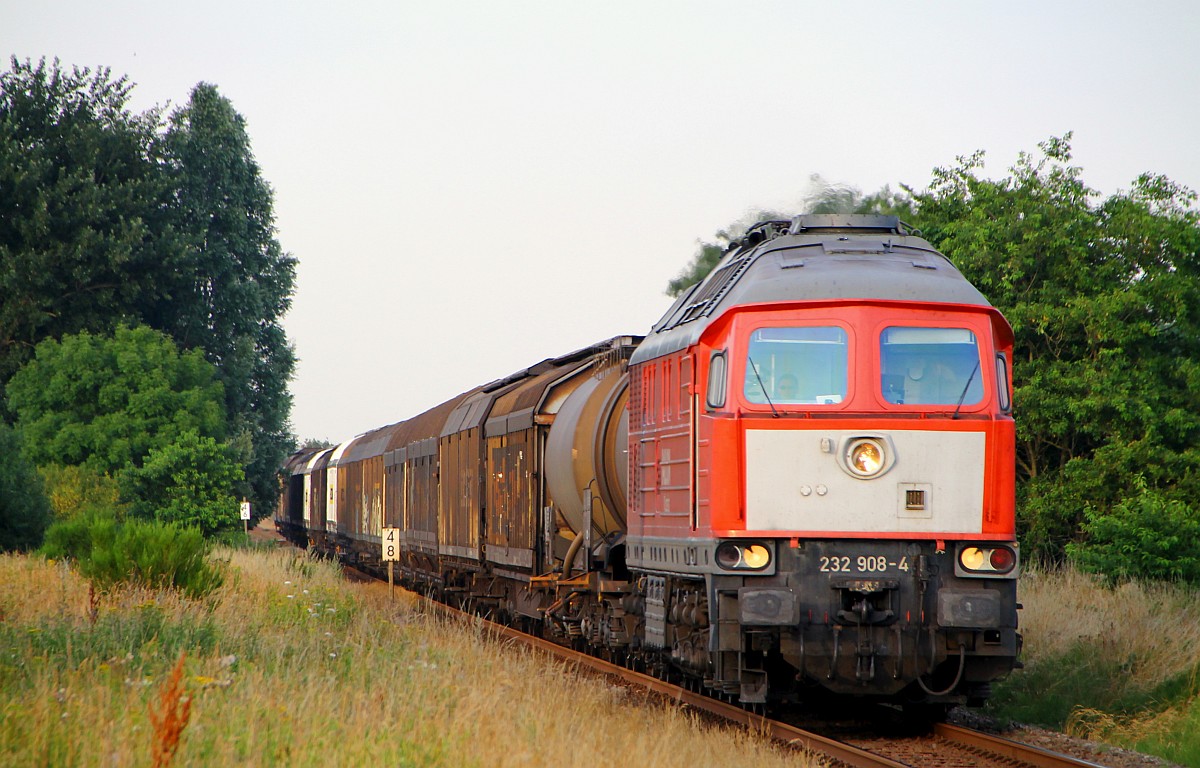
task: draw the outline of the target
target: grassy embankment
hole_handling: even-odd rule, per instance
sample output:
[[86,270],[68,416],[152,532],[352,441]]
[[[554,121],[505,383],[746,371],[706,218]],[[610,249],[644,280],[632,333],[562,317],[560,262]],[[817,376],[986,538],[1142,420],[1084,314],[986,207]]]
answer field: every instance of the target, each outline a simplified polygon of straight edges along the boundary
[[1200,600],[1195,589],[1175,585],[1128,583],[1108,589],[1094,579],[1072,571],[1049,574],[1033,571],[1024,573],[1020,588],[1022,632],[1025,638],[1024,668],[998,687],[989,708],[999,718],[1056,728],[1075,735],[1156,755],[1183,765],[1200,766]]
[[[350,585],[340,579],[335,568],[287,551],[222,550],[220,556],[230,560],[227,582],[209,600],[189,601],[172,594],[126,588],[97,598],[72,570],[36,557],[0,556],[0,764],[36,766],[98,765],[145,766],[170,763],[180,765],[592,766],[601,761],[663,767],[750,763],[759,767],[808,764],[801,755],[781,752],[756,735],[737,728],[712,729],[685,711],[660,707],[603,682],[420,612],[401,590],[392,603],[386,585]],[[182,655],[182,676],[171,687],[171,672]]]
[[[393,603],[383,585],[347,585],[334,568],[287,551],[224,550],[230,568],[226,584],[208,600],[189,601],[169,593],[125,589],[97,597],[72,570],[36,557],[0,556],[0,763],[16,765],[153,765],[155,748],[167,756],[172,743],[171,704],[179,737],[175,765],[273,764],[500,765],[592,765],[598,752],[654,766],[752,763],[759,766],[804,764],[739,729],[708,729],[686,712],[660,708],[624,691],[419,612],[402,590]],[[1070,733],[1158,754],[1182,765],[1200,765],[1200,605],[1193,590],[1170,586],[1129,584],[1110,590],[1077,573],[1031,573],[1021,583],[1026,668],[998,687],[990,710],[1003,718],[1061,728]],[[185,659],[177,699],[171,696],[170,673],[181,656]],[[192,702],[184,722],[180,705]]]

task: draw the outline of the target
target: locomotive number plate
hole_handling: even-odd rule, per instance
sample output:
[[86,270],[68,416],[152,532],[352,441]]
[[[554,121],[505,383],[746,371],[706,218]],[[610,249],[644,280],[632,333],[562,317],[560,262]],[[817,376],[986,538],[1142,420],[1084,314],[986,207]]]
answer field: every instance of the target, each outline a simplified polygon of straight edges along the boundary
[[885,555],[858,555],[856,556],[820,556],[819,561],[819,569],[821,573],[854,574],[881,574],[898,571],[907,573],[910,569],[908,556],[900,556],[896,559],[890,559]]

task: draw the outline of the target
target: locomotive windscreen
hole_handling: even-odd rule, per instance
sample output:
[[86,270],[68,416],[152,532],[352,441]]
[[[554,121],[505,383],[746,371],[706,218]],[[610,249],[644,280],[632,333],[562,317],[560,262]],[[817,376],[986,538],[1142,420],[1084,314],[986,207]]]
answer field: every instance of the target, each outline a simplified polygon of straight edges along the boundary
[[836,326],[789,326],[760,328],[751,333],[744,382],[745,397],[749,402],[763,404],[835,404],[845,399],[847,390],[848,336],[845,330]]
[[881,385],[886,401],[897,404],[972,405],[977,403],[983,398],[983,382],[980,373],[980,358],[975,333],[962,328],[891,327],[881,333]]

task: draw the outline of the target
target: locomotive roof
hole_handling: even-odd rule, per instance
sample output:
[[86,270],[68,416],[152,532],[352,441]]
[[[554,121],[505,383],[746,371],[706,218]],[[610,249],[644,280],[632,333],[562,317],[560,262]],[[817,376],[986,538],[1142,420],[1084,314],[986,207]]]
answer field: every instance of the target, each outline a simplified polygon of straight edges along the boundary
[[987,300],[946,257],[893,216],[850,214],[807,214],[785,221],[761,222],[750,229],[742,240],[731,244],[714,271],[683,294],[656,325],[630,361],[636,363],[681,350],[697,342],[705,328],[733,306],[842,299],[917,301],[991,307]]

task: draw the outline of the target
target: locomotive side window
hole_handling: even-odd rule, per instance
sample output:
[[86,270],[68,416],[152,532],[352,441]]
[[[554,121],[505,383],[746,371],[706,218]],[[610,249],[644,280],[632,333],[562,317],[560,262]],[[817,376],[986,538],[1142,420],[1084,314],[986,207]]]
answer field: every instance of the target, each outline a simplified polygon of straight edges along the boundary
[[721,408],[725,405],[726,395],[726,356],[724,351],[714,352],[711,358],[708,375],[708,384],[706,400],[707,406],[711,409]]
[[1000,407],[1003,412],[1008,413],[1011,409],[1011,404],[1009,390],[1008,362],[1005,353],[997,353],[996,358],[997,377]]
[[983,374],[980,367],[980,355],[975,334],[966,328],[889,327],[884,330],[880,338],[881,386],[884,398],[891,403],[953,406],[978,404],[983,396]]
[[776,405],[787,404],[828,405],[841,403],[847,395],[848,336],[845,330],[836,326],[810,326],[806,327],[771,327],[757,329],[751,333],[743,383],[743,395],[749,403]]

